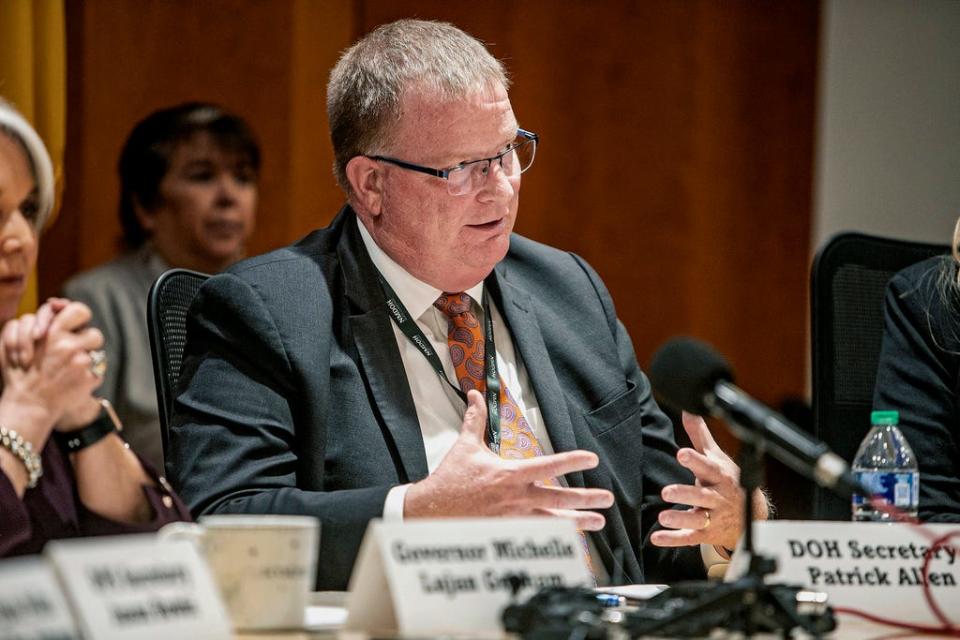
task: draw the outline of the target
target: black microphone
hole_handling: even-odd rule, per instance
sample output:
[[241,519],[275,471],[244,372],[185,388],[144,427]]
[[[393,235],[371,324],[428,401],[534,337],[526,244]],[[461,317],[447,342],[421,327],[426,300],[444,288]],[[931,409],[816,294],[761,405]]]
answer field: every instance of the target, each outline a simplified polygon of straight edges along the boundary
[[713,415],[726,420],[737,437],[759,447],[764,446],[778,459],[799,473],[814,480],[818,484],[848,499],[854,492],[868,496],[872,493],[861,485],[851,472],[847,463],[824,443],[806,434],[798,427],[733,384],[733,373],[724,358],[705,343],[692,338],[675,338],[662,345],[651,361],[650,376],[653,386],[667,403],[685,411],[699,415]]

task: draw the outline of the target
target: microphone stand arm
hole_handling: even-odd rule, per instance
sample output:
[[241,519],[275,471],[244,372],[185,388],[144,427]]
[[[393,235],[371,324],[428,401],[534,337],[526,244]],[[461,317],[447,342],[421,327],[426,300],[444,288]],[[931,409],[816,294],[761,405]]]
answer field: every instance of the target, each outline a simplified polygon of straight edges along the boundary
[[761,578],[776,571],[775,561],[755,553],[753,525],[755,518],[753,511],[753,494],[762,487],[764,475],[763,449],[751,441],[742,441],[738,459],[741,471],[740,483],[744,493],[744,508],[743,525],[744,537],[743,552],[749,554],[750,562],[747,575],[753,575]]
[[[758,632],[756,626],[759,621],[759,608],[768,606],[771,600],[779,607],[783,607],[780,599],[772,598],[764,577],[775,572],[776,568],[775,559],[755,553],[753,524],[755,520],[753,509],[753,494],[762,487],[764,476],[763,449],[754,439],[742,440],[738,460],[741,470],[740,483],[744,493],[743,540],[742,553],[749,554],[749,564],[745,575],[735,582],[741,603],[744,608],[744,633],[749,637]],[[792,613],[785,611],[795,624],[802,624]]]

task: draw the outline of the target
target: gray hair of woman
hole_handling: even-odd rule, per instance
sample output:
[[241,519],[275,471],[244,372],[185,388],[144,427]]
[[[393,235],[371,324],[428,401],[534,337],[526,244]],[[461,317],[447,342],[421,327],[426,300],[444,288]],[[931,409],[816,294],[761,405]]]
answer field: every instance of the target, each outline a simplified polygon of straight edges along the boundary
[[[951,246],[952,253],[955,263],[960,264],[960,219],[959,217],[955,225],[952,241],[952,248]],[[960,269],[958,269],[956,276],[956,281],[959,286],[960,284]]]
[[438,100],[454,100],[466,97],[497,83],[508,89],[509,81],[503,65],[490,54],[482,42],[449,23],[409,19],[404,19],[378,27],[345,51],[331,73],[327,88],[327,109],[335,158],[334,174],[341,187],[349,194],[350,188],[345,169],[350,159],[359,155],[381,153],[390,141],[390,124],[399,120],[400,100],[407,89],[414,88],[434,93]]
[[51,159],[41,138],[27,120],[6,100],[0,97],[0,132],[21,146],[26,155],[35,184],[38,209],[35,225],[37,232],[41,231],[46,223],[54,206],[54,173]]

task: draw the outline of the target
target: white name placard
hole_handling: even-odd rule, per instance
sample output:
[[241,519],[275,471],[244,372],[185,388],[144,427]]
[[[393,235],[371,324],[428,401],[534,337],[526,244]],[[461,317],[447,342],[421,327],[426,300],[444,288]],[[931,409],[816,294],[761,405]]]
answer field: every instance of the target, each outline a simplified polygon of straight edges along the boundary
[[[828,522],[767,521],[754,524],[754,543],[758,552],[777,558],[778,570],[768,581],[801,584],[829,594],[831,605],[855,609],[907,622],[936,623],[936,619],[926,603],[922,591],[922,568],[925,554],[931,547],[931,536],[938,537],[948,532],[960,530],[956,525],[925,525],[924,530],[930,535],[924,535],[915,527],[904,524]],[[951,540],[952,548],[942,548],[935,552],[929,568],[929,582],[932,594],[943,612],[955,622],[960,622],[960,535]]]
[[101,640],[190,638],[231,639],[230,624],[213,580],[195,545],[187,541],[160,541],[153,533],[126,536],[53,541],[46,546],[45,553],[53,565],[73,606],[84,636]]
[[525,598],[541,587],[593,584],[587,568],[582,541],[572,522],[556,518],[484,519],[417,520],[404,523],[373,522],[368,529],[351,579],[346,629],[369,631],[398,631],[404,634],[426,634],[499,631],[502,627],[500,617],[503,609],[512,599],[511,577],[523,585],[518,597]]
[[67,603],[53,570],[43,558],[37,555],[0,561],[0,640],[16,638],[20,640],[47,638],[69,639],[80,638]]

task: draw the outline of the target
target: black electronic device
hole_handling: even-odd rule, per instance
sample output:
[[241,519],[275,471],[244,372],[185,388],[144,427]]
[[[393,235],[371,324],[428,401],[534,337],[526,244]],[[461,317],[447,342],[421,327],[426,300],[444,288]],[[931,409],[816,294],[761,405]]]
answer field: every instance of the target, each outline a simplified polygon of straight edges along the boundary
[[522,604],[512,604],[505,609],[502,617],[505,630],[519,635],[526,640],[568,640],[572,638],[588,640],[619,640],[652,636],[690,638],[707,636],[717,628],[736,633],[764,633],[783,632],[798,627],[811,636],[818,637],[835,629],[836,621],[823,593],[810,591],[797,586],[775,585],[761,588],[769,591],[770,599],[755,611],[751,611],[751,603],[743,601],[743,583],[723,584],[694,582],[677,584],[648,600],[631,602],[631,606],[612,609],[600,604],[595,591],[589,589],[553,587],[541,590]]
[[798,627],[811,636],[818,637],[835,629],[836,621],[823,593],[810,591],[795,585],[766,585],[749,578],[729,583],[680,583],[662,592],[624,615],[622,626],[631,638],[650,636],[689,637],[708,636],[713,629],[749,635],[756,633],[787,633]]
[[505,631],[521,635],[526,640],[568,640],[572,638],[587,640],[603,640],[607,635],[607,627],[603,617],[604,607],[598,599],[595,591],[584,588],[549,587],[540,590],[525,602],[512,604],[505,608],[502,619]]

